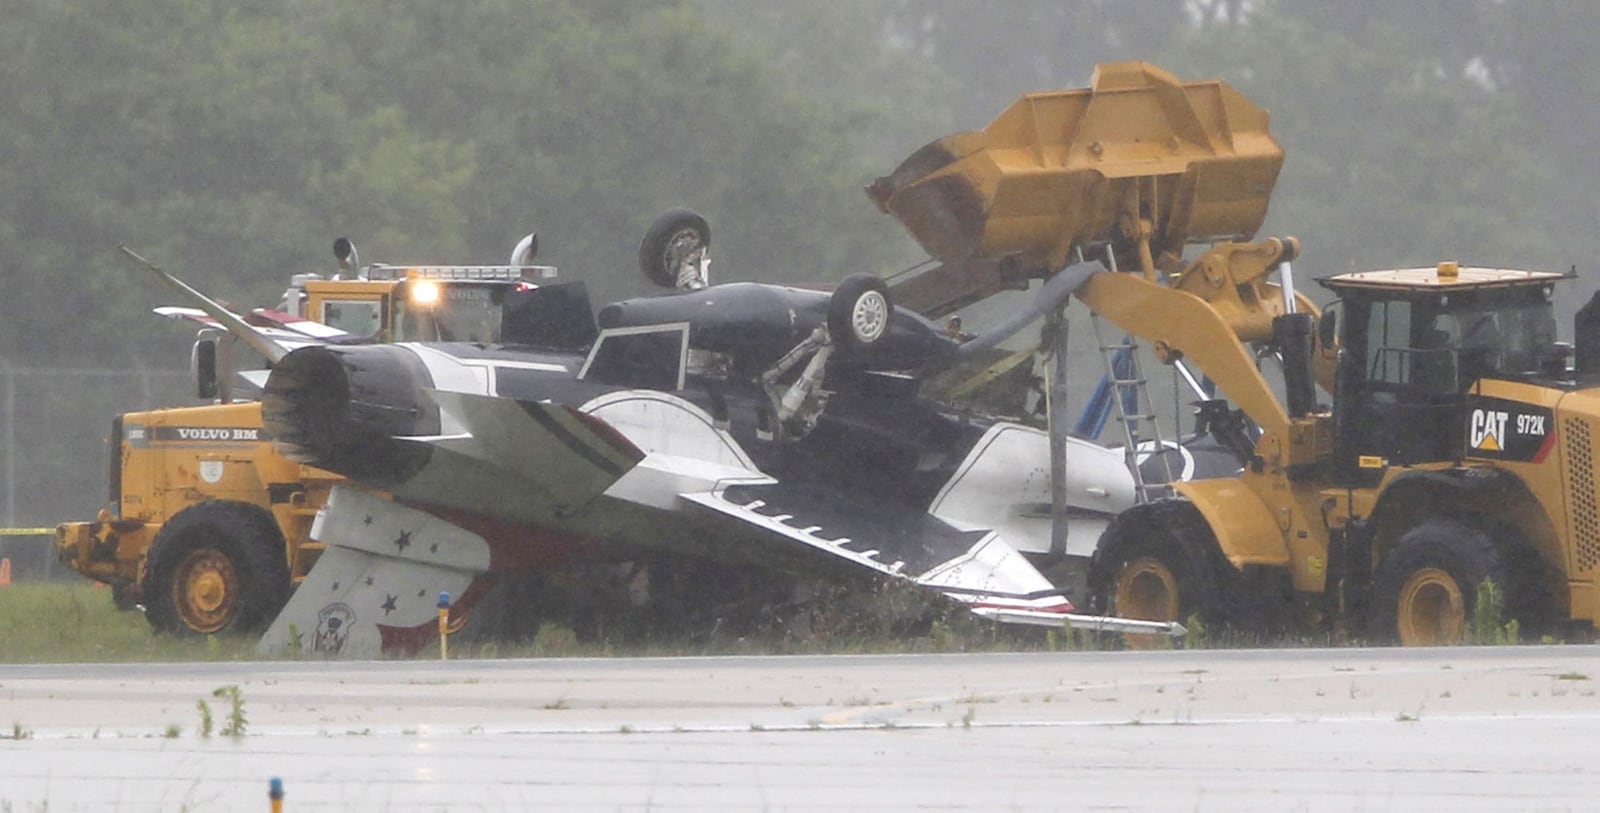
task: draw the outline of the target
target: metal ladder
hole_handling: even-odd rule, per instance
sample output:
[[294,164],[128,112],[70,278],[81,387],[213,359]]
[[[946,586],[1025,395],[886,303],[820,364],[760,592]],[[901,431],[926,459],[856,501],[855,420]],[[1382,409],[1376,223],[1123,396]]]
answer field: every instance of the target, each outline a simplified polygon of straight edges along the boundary
[[[1140,365],[1138,347],[1132,336],[1125,334],[1119,343],[1109,344],[1102,338],[1101,321],[1098,314],[1091,314],[1095,339],[1105,365],[1107,380],[1111,386],[1116,420],[1123,428],[1125,463],[1134,481],[1136,501],[1142,503],[1172,494],[1170,483],[1175,479],[1157,418]],[[1139,465],[1141,456],[1139,449],[1141,443],[1150,443],[1165,476],[1161,483],[1148,483]]]

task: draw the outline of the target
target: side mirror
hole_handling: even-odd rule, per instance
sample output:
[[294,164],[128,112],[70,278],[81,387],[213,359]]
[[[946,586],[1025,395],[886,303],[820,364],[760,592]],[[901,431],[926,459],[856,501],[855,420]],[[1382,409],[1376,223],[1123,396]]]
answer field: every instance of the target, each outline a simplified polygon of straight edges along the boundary
[[191,357],[191,365],[196,397],[203,400],[211,400],[216,398],[218,393],[218,339],[213,336],[199,338],[193,346]]

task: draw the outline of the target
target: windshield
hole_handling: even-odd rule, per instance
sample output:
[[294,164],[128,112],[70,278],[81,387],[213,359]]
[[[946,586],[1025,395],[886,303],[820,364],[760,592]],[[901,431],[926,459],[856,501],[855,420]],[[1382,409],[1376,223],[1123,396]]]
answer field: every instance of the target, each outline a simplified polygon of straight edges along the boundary
[[499,284],[415,280],[408,283],[398,298],[398,312],[395,324],[395,341],[458,341],[484,343],[498,343],[501,337],[502,309],[506,286]]
[[1535,372],[1540,368],[1541,353],[1556,341],[1556,324],[1551,305],[1544,301],[1511,304],[1495,307],[1461,307],[1435,315],[1432,326],[1435,338],[1458,350],[1462,369],[1478,374],[1514,375]]

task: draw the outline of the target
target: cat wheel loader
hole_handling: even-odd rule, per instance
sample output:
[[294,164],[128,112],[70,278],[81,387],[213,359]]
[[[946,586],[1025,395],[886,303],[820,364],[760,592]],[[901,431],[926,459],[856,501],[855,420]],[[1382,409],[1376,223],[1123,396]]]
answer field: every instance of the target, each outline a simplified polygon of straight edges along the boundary
[[[1100,65],[1090,89],[1026,95],[982,131],[952,135],[927,145],[867,190],[881,208],[897,217],[940,265],[895,285],[897,301],[931,316],[945,314],[1006,289],[1025,288],[1085,259],[1104,266],[1075,292],[1091,311],[1147,343],[1160,361],[1205,375],[1217,388],[1195,402],[1204,429],[1238,460],[1234,476],[1179,481],[1115,516],[1099,540],[1087,575],[1095,610],[1134,618],[1217,622],[1256,631],[1315,631],[1413,645],[1461,643],[1485,597],[1500,603],[1523,634],[1589,634],[1600,615],[1600,486],[1594,474],[1600,431],[1600,306],[1592,301],[1575,319],[1574,345],[1560,341],[1551,301],[1574,274],[1457,265],[1337,274],[1318,280],[1336,299],[1325,311],[1294,287],[1298,240],[1256,239],[1284,153],[1267,131],[1268,115],[1222,81],[1184,82],[1144,62]],[[1281,366],[1281,383],[1269,383],[1259,363],[1268,356]]]

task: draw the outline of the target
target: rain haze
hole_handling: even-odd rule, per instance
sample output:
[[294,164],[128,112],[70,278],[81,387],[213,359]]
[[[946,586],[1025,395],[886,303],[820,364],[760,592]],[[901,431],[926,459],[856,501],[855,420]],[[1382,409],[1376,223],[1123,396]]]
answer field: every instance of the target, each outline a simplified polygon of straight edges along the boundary
[[587,284],[596,302],[647,291],[634,263],[639,237],[658,211],[684,205],[705,213],[715,233],[713,279],[827,283],[859,270],[890,275],[925,259],[922,250],[861,191],[920,145],[954,131],[979,128],[1023,92],[1086,86],[1096,62],[1145,59],[1185,79],[1222,78],[1268,110],[1287,157],[1262,235],[1294,234],[1305,243],[1300,275],[1455,261],[1579,272],[1561,299],[1567,315],[1597,287],[1584,261],[1600,252],[1596,210],[1586,193],[1595,160],[1585,137],[1599,113],[1587,39],[1600,7],[1558,2],[1257,2],[1180,0],[971,3],[952,0],[555,2],[394,3],[344,8],[282,0],[252,4],[144,0],[113,5],[25,0],[9,7],[0,50],[7,115],[0,123],[0,277],[0,432],[3,523],[30,527],[90,516],[105,503],[106,436],[116,412],[191,402],[184,372],[192,331],[149,314],[173,297],[115,251],[124,243],[218,298],[243,307],[275,305],[292,273],[333,272],[332,239],[349,235],[369,262],[502,263],[519,235],[539,231],[542,261]]

